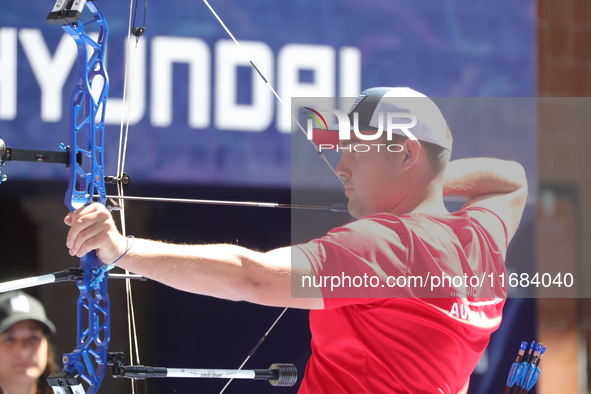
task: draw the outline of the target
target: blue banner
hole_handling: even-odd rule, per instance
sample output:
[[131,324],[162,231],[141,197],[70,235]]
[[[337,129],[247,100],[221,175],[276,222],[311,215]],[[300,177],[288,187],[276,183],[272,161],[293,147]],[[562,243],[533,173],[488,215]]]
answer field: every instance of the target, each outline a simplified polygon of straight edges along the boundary
[[[134,37],[127,46],[128,6],[118,2],[98,2],[111,28],[107,64],[111,85],[106,118],[106,173],[114,174],[120,123],[131,125],[126,170],[136,182],[150,182],[285,187],[290,187],[290,97],[356,96],[362,89],[375,86],[410,86],[430,96],[532,96],[534,92],[534,1],[362,1],[249,1],[247,5],[239,0],[214,1],[210,3],[243,47],[238,48],[204,3],[184,0],[148,3],[146,31],[136,47]],[[27,2],[5,2],[0,7],[0,136],[12,148],[56,150],[61,142],[67,143],[69,97],[75,78],[75,46],[60,28],[44,21],[53,4],[47,1],[34,0]],[[12,179],[65,179],[66,171],[59,165],[11,163],[3,171]],[[284,109],[250,64],[251,58],[286,105]],[[129,76],[126,88],[131,104],[122,102],[127,47]],[[141,7],[134,26],[144,24]]]
[[[146,31],[136,44],[134,37],[128,44],[129,4],[120,1],[98,0],[110,28],[107,56],[110,90],[106,118],[106,174],[115,175],[120,128],[130,127],[125,171],[131,175],[134,183],[232,186],[286,189],[292,185],[291,97],[354,97],[363,89],[379,86],[408,86],[436,99],[451,124],[456,141],[453,158],[484,155],[517,160],[525,166],[533,193],[536,189],[536,136],[528,101],[513,98],[535,96],[535,4],[535,0],[319,0],[210,0],[211,5],[243,47],[239,48],[203,2],[191,0],[149,1],[145,23]],[[56,150],[68,140],[70,94],[76,79],[76,47],[59,27],[45,22],[54,0],[4,1],[0,6],[0,136],[10,148]],[[512,299],[507,302],[504,321],[472,377],[471,393],[499,393],[520,340],[532,340],[535,316],[531,300]],[[233,313],[217,313],[222,325],[209,321],[205,328],[200,315],[185,312],[185,301],[174,302],[177,292],[167,298],[156,297],[162,308],[155,308],[155,331],[170,339],[193,338],[201,344],[207,335],[195,335],[195,328],[219,330]],[[68,175],[63,165],[7,162],[2,171],[12,180],[59,180],[64,182]],[[529,206],[520,232],[513,243],[508,266],[533,265],[533,233],[534,211]],[[294,347],[282,353],[283,360],[306,362],[302,349],[309,341],[300,314],[287,329],[290,340],[278,345]],[[184,359],[157,340],[155,354],[174,358],[175,365],[200,365],[187,343],[183,343]],[[325,178],[309,177],[309,183],[297,184],[298,188],[323,188]],[[213,225],[223,226],[224,235],[232,224],[212,217],[206,231],[211,233]],[[449,97],[512,97],[508,100],[454,100]],[[177,232],[181,223],[171,223],[167,214],[158,217]],[[141,6],[133,26],[144,25]],[[227,356],[215,342],[210,353]],[[186,220],[187,232],[196,230],[196,221]],[[187,319],[181,325],[168,324],[179,315]],[[252,59],[270,86],[249,64]],[[255,224],[246,231],[253,236],[259,230]],[[159,236],[167,233],[162,223],[158,223]],[[122,101],[124,89],[131,98],[126,104]],[[486,104],[488,111],[477,111],[477,104]],[[319,159],[317,165],[311,166],[309,173],[324,165]],[[332,173],[325,176],[340,188]],[[284,108],[269,86],[283,99]],[[247,223],[263,223],[259,216]]]

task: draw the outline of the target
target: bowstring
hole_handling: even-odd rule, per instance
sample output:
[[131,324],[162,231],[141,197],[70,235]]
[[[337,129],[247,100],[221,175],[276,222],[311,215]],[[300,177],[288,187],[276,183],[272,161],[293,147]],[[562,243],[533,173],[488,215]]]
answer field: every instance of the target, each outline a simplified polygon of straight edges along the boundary
[[[120,126],[118,154],[116,178],[117,178],[117,196],[124,197],[123,180],[128,143],[135,73],[135,65],[137,62],[137,55],[139,43],[139,39],[145,27],[147,8],[147,0],[144,0],[144,13],[142,30],[140,34],[136,34],[136,26],[135,28],[139,0],[135,0],[135,12],[134,9],[134,0],[130,0],[129,7],[129,16],[126,47],[124,65],[124,78],[121,121]],[[130,278],[126,278],[125,283],[126,302],[127,308],[128,332],[130,363],[132,365],[140,363],[140,358],[134,305],[131,282]],[[121,232],[123,236],[127,237],[125,210],[125,204],[123,199],[119,199],[118,202],[121,226]],[[131,62],[131,77],[128,72],[132,31],[136,38],[133,50],[133,58]],[[137,380],[132,378],[132,394],[136,393],[137,387]],[[131,84],[128,93],[128,82]],[[129,274],[129,270],[125,270],[125,274]]]
[[[209,3],[207,0],[202,0],[213,15],[218,21],[228,35],[240,50],[245,58],[250,64],[286,111],[290,114],[291,118],[302,132],[307,136],[306,131],[297,118],[291,111],[273,87],[267,78],[266,78],[255,64],[251,57],[235,37],[218,14]],[[241,370],[266,338],[270,332],[289,308],[285,307],[277,318],[251,351],[237,370]],[[325,155],[315,142],[311,140],[309,140],[317,153],[328,166],[337,178],[342,183],[344,182],[330,163]],[[222,394],[233,380],[231,378],[222,389],[219,394]]]
[[[265,333],[259,340],[258,342],[238,368],[240,371],[258,349],[258,348],[267,337],[271,331],[283,316],[289,308],[285,307],[279,315],[271,325]],[[222,394],[234,379],[235,378],[230,378],[226,383],[222,389],[219,394]]]
[[[251,57],[236,38],[207,0],[202,0],[205,4],[235,44],[236,44],[243,54],[246,60],[248,60],[251,65],[261,78],[265,84],[270,90],[281,105],[290,115],[291,119],[294,121],[300,131],[301,130],[307,138],[307,134],[306,131],[297,118],[291,111],[291,110],[285,103],[268,80],[262,73],[253,61]],[[336,172],[334,168],[330,163],[323,152],[313,140],[309,140],[320,157],[328,166],[342,184],[343,181]]]

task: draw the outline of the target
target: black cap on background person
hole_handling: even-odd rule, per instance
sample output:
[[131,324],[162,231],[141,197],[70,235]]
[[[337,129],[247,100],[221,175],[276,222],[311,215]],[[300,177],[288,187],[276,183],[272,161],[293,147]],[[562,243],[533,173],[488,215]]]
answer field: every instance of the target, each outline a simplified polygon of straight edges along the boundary
[[8,292],[0,295],[0,333],[4,332],[13,325],[24,320],[33,320],[39,322],[44,328],[47,334],[55,334],[56,330],[55,326],[47,317],[43,305],[35,298],[21,291]]

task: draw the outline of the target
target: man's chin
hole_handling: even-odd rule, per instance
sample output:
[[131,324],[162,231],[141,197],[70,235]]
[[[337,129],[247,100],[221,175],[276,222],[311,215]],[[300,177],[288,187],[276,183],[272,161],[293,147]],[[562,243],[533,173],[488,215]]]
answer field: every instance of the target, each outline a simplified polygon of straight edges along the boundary
[[362,214],[360,209],[350,200],[349,201],[347,205],[347,210],[350,216],[354,217],[356,219],[360,219],[367,215]]

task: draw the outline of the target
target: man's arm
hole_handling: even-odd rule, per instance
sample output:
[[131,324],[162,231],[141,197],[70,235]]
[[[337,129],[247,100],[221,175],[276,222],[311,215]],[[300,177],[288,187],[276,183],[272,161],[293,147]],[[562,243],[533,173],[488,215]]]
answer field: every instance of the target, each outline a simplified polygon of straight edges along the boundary
[[[307,257],[297,248],[287,247],[277,249],[264,253],[233,245],[224,244],[212,245],[179,245],[140,239],[136,239],[128,253],[115,264],[120,267],[184,291],[237,301],[246,301],[264,305],[277,306],[285,306],[308,309],[321,309],[324,304],[318,289],[311,289],[310,298],[292,298],[292,282],[300,284],[302,276],[314,275]],[[82,256],[95,249],[100,260],[106,263],[112,263],[127,250],[129,240],[119,233],[109,211],[100,204],[91,204],[67,216],[65,221],[71,228],[66,242],[71,255]]]
[[[508,236],[507,243],[511,240],[517,229],[525,206],[527,195],[527,182],[524,169],[518,162],[485,158],[474,158],[457,160],[449,162],[444,181],[444,196],[456,196],[468,198],[463,208],[474,206],[483,207],[497,214],[506,225]],[[473,214],[477,216],[478,212]]]

